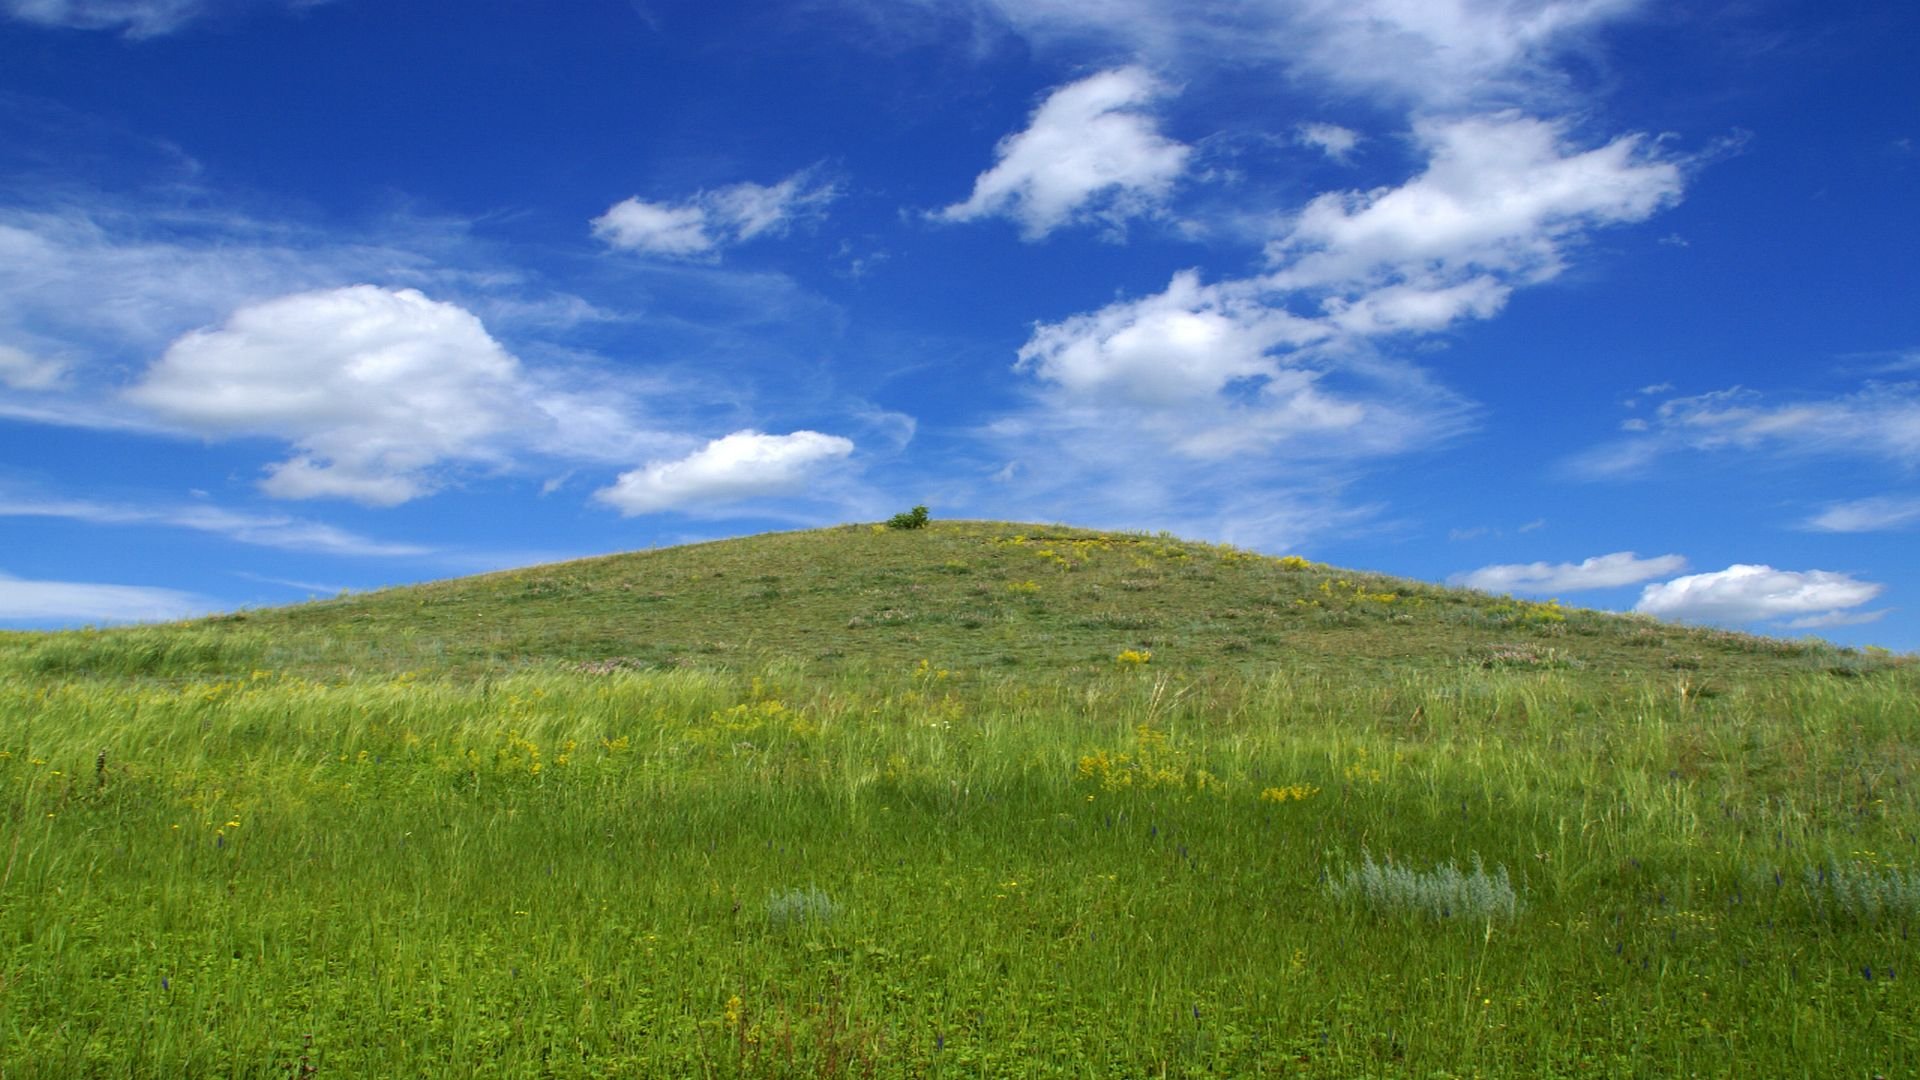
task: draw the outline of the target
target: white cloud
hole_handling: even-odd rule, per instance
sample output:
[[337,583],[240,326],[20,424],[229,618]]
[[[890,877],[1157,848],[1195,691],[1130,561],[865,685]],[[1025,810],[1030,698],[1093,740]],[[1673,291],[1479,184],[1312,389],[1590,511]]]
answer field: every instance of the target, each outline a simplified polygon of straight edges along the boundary
[[[1646,587],[1634,610],[1645,614],[1688,621],[1739,624],[1801,615],[1800,626],[1816,625],[1805,619],[1835,620],[1848,610],[1869,602],[1885,591],[1882,585],[1857,580],[1846,574],[1819,570],[1799,572],[1776,570],[1770,566],[1737,564],[1723,571],[1686,576]],[[1836,620],[1821,625],[1839,625]]]
[[1542,563],[1493,565],[1449,577],[1450,584],[1492,592],[1558,593],[1610,588],[1637,583],[1678,573],[1687,568],[1687,560],[1678,554],[1642,559],[1632,552],[1620,552],[1586,559],[1578,563]]
[[1302,124],[1296,130],[1296,138],[1302,144],[1314,147],[1334,161],[1344,163],[1348,161],[1362,139],[1360,134],[1350,129],[1330,123],[1318,122]]
[[[1276,8],[1291,13],[1288,27],[1297,37],[1279,44],[1299,66],[1343,87],[1428,108],[1473,106],[1476,102],[1551,98],[1563,84],[1551,61],[1601,26],[1640,8],[1642,0],[1303,0]],[[1262,3],[1228,5],[1237,8],[1273,8]]]
[[[1487,103],[1541,105],[1557,103],[1568,96],[1568,82],[1555,63],[1563,54],[1583,48],[1598,32],[1645,6],[1644,0],[1193,0],[1176,4],[1155,0],[985,0],[983,7],[1016,32],[1035,41],[1092,39],[1169,66],[1208,66],[1233,70],[1238,78],[1250,65],[1279,64],[1331,88],[1377,100],[1426,110],[1476,108]],[[894,12],[909,6],[949,13],[959,6],[944,0],[918,0],[918,5],[860,3],[869,13]],[[915,20],[899,19],[894,25],[912,31]]]
[[1322,302],[1329,323],[1349,335],[1368,337],[1405,333],[1429,333],[1439,331],[1463,319],[1488,319],[1500,313],[1513,288],[1491,276],[1482,275],[1455,284],[1395,282],[1360,291],[1351,297],[1333,296]]
[[687,204],[676,206],[644,202],[634,196],[614,205],[592,223],[594,233],[611,246],[622,249],[675,257],[705,255],[718,246],[719,240],[708,232],[708,214],[702,206]]
[[[204,0],[0,0],[0,11],[17,20],[48,26],[84,29],[122,29],[130,39],[165,35],[219,7],[234,8],[242,5]],[[278,5],[297,9],[319,5],[327,0],[278,0]]]
[[[91,213],[0,210],[0,329],[16,344],[32,351],[36,331],[77,347],[146,346],[217,317],[248,300],[314,286],[348,268],[396,270],[419,262],[393,251],[342,246],[319,252],[281,231],[242,220],[172,219],[165,208],[150,207],[124,212],[103,205]],[[164,236],[167,224],[218,238],[209,243],[184,242]]]
[[[1416,122],[1416,137],[1429,156],[1423,169],[1400,186],[1325,195],[1308,203],[1267,251],[1273,267],[1263,275],[1205,284],[1194,270],[1175,275],[1165,292],[1037,326],[1019,355],[1017,369],[1033,378],[1029,403],[991,426],[1004,456],[1026,462],[1031,485],[1050,475],[1088,499],[1109,481],[1139,483],[1151,472],[1163,498],[1209,490],[1226,505],[1248,491],[1286,491],[1312,505],[1315,519],[1333,522],[1325,487],[1364,460],[1434,447],[1471,424],[1471,406],[1434,384],[1422,368],[1380,355],[1373,341],[1439,333],[1463,320],[1496,316],[1515,289],[1560,274],[1573,249],[1595,230],[1641,220],[1680,196],[1681,168],[1648,153],[1643,139],[1629,135],[1593,150],[1568,143],[1567,125],[1508,113]],[[1114,495],[1108,502],[1138,508],[1135,499]]]
[[1868,624],[1878,621],[1886,616],[1891,609],[1881,609],[1876,611],[1853,613],[1838,611],[1791,620],[1781,624],[1788,629],[1829,629],[1839,627]]
[[1296,347],[1327,337],[1326,329],[1260,302],[1246,290],[1202,285],[1195,271],[1177,273],[1162,293],[1038,327],[1020,352],[1018,366],[1080,398],[1163,409],[1213,399],[1235,380],[1269,384],[1282,377],[1280,365],[1269,353],[1279,347]]
[[1,10],[14,19],[40,25],[86,29],[108,29],[123,28],[129,37],[146,37],[167,33],[197,15],[203,6],[202,0],[5,0]]
[[0,619],[17,622],[70,624],[169,621],[191,617],[218,608],[218,602],[178,590],[137,586],[26,580],[0,573]]
[[[29,358],[7,360],[0,381],[0,417],[38,423],[166,436],[254,435],[292,443],[297,451],[267,477],[272,492],[289,497],[336,495],[378,505],[403,501],[435,487],[449,461],[507,467],[527,453],[573,462],[627,463],[686,444],[642,419],[650,402],[669,402],[692,376],[610,365],[591,354],[530,342],[538,367],[508,357],[510,378],[482,370],[500,346],[470,312],[538,333],[612,316],[566,294],[527,294],[528,278],[473,251],[459,224],[397,217],[381,224],[387,246],[280,222],[144,202],[129,205],[79,192],[64,200],[88,209],[51,212],[0,209],[0,338]],[[696,267],[680,286],[709,301],[738,308],[743,323],[794,317],[795,288],[779,275],[742,276]],[[411,333],[413,349],[446,351],[438,376],[397,376],[390,384],[355,358],[363,349],[392,351]],[[154,379],[200,380],[184,393],[150,408],[142,387]],[[59,380],[43,389],[22,389],[19,378],[43,382],[47,356],[65,360]],[[130,394],[120,392],[122,365],[139,359],[149,369]],[[392,337],[384,343],[355,341],[382,317]],[[451,296],[403,301],[411,282]],[[233,371],[217,371],[213,348],[228,348]],[[182,371],[151,360],[172,348]],[[384,286],[333,287],[354,280],[384,282]],[[437,383],[432,394],[414,393],[422,381]],[[409,469],[408,456],[434,461]]]
[[271,467],[262,487],[273,496],[287,498],[341,497],[381,506],[403,503],[433,489],[432,467],[445,460],[495,460],[493,440],[530,413],[519,363],[462,307],[429,299],[417,291],[358,286],[286,296],[239,309],[219,328],[194,331],[178,339],[126,394],[127,400],[181,427],[211,436],[259,435],[285,439],[298,450],[294,457]]
[[55,361],[38,358],[12,346],[0,344],[0,385],[19,390],[49,390],[59,385],[65,373],[65,366]]
[[[1457,119],[1416,121],[1414,135],[1429,156],[1425,171],[1399,187],[1321,195],[1307,204],[1284,236],[1269,245],[1268,255],[1280,268],[1273,277],[1276,287],[1414,287],[1432,297],[1467,288],[1440,306],[1462,314],[1497,310],[1496,294],[1509,285],[1549,279],[1562,269],[1565,246],[1597,227],[1641,221],[1679,198],[1684,180],[1678,165],[1649,155],[1645,138],[1629,134],[1590,151],[1568,145],[1565,123],[1506,113]],[[1420,316],[1428,326],[1445,317],[1431,311]]]
[[1095,220],[1117,227],[1128,218],[1150,213],[1162,204],[1185,168],[1192,149],[1159,134],[1154,118],[1142,110],[1170,91],[1143,68],[1131,67],[1102,72],[1056,90],[1034,112],[1027,129],[1002,139],[996,150],[997,164],[976,179],[970,198],[937,212],[943,220],[962,222],[1003,215],[1020,223],[1023,237],[1033,241],[1068,223]]
[[1870,384],[1856,394],[1775,405],[1766,403],[1762,394],[1741,387],[1663,402],[1634,438],[1588,451],[1570,463],[1575,472],[1591,476],[1624,474],[1644,468],[1664,454],[1685,451],[1847,456],[1879,459],[1907,467],[1920,460],[1920,382]]
[[642,468],[621,474],[612,485],[595,493],[595,498],[630,516],[676,509],[699,510],[749,499],[804,495],[824,470],[853,453],[854,445],[849,439],[804,430],[785,435],[770,435],[746,429],[709,442],[705,447],[677,460],[650,462]]
[[[1293,316],[1264,296],[1255,281],[1206,286],[1191,272],[1177,273],[1163,293],[1038,327],[1020,353],[1017,367],[1038,380],[1036,408],[1000,423],[998,433],[1087,437],[1098,443],[1116,432],[1140,454],[1167,453],[1183,459],[1216,462],[1284,451],[1293,461],[1337,461],[1402,451],[1458,431],[1461,403],[1431,387],[1417,371],[1370,358],[1306,349],[1334,336],[1330,326]],[[1131,470],[1135,462],[1117,459],[1111,464]]]
[[[1371,339],[1442,331],[1460,320],[1495,316],[1515,288],[1558,274],[1569,249],[1593,229],[1640,220],[1679,196],[1679,167],[1647,156],[1634,136],[1591,150],[1568,145],[1563,124],[1504,114],[1417,123],[1416,134],[1430,157],[1424,169],[1401,186],[1323,196],[1311,201],[1268,250],[1275,267],[1265,275],[1207,285],[1192,270],[1176,275],[1163,293],[1038,326],[1020,352],[1017,368],[1037,380],[1031,406],[994,427],[1004,439],[1052,437],[1052,463],[1097,459],[1061,451],[1060,439],[1111,448],[1113,431],[1137,451],[1249,468],[1249,458],[1265,458],[1283,474],[1286,465],[1335,464],[1431,446],[1462,429],[1468,416],[1463,402],[1435,387],[1418,368],[1381,359],[1366,343]],[[1135,462],[1116,459],[1108,467],[1132,472]]]
[[416,545],[379,542],[333,526],[282,515],[245,514],[210,506],[145,507],[103,504],[81,500],[46,500],[0,496],[0,517],[49,517],[106,525],[155,525],[186,529],[220,535],[236,542],[285,550],[347,556],[416,556],[430,553],[432,549]]
[[1920,497],[1875,497],[1834,504],[1805,522],[1804,527],[1818,531],[1849,533],[1891,530],[1920,522]]
[[697,194],[690,199],[676,204],[647,202],[633,196],[614,205],[591,223],[595,235],[612,248],[671,258],[707,258],[724,248],[764,235],[782,235],[796,222],[818,214],[839,193],[833,185],[818,182],[813,169],[798,172],[771,186],[745,182]]

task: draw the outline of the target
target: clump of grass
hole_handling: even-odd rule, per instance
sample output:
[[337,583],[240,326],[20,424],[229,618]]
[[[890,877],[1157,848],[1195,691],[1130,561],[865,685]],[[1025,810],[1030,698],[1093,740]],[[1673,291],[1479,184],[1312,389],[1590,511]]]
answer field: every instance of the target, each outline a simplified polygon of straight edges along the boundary
[[1890,868],[1877,868],[1828,862],[1825,866],[1810,866],[1803,873],[1803,884],[1813,909],[1831,918],[1846,918],[1869,923],[1882,918],[1920,918],[1920,872]]
[[1577,666],[1576,662],[1563,650],[1526,644],[1509,644],[1495,644],[1479,662],[1479,666],[1486,669],[1513,669],[1562,670]]
[[1460,918],[1478,920],[1515,917],[1520,906],[1505,865],[1500,865],[1489,875],[1477,853],[1473,856],[1471,873],[1462,872],[1451,860],[1430,871],[1420,871],[1391,861],[1377,862],[1363,850],[1363,864],[1329,881],[1329,891],[1338,899],[1356,903],[1378,913],[1413,913],[1436,919]]
[[767,924],[771,930],[780,931],[821,927],[836,922],[843,912],[842,906],[817,887],[810,886],[804,889],[791,889],[770,893],[767,902]]

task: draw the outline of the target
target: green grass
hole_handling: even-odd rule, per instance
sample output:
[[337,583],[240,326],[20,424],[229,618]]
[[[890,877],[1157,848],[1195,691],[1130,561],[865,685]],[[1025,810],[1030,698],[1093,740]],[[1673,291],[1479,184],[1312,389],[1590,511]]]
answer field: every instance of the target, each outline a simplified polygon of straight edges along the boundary
[[854,677],[926,659],[971,677],[988,673],[1076,679],[1104,671],[1122,650],[1151,652],[1156,667],[1224,678],[1258,677],[1276,670],[1332,673],[1345,680],[1476,667],[1572,671],[1592,680],[1688,677],[1711,691],[1716,681],[1808,672],[1855,674],[1881,667],[1883,661],[1814,640],[1785,641],[1481,594],[1158,536],[978,522],[938,522],[908,532],[879,525],[779,534],[606,557],[217,617],[182,626],[49,635],[0,636],[0,664],[34,675],[246,675],[256,667],[315,676],[423,670],[464,678],[582,663],[640,669],[683,668],[748,673],[774,662],[828,677]]
[[1161,539],[938,522],[925,529],[791,534],[575,563],[178,626],[0,640],[0,1075],[1422,1076],[1901,1075],[1917,1054],[1920,797],[1916,668],[1891,659],[1464,594]]

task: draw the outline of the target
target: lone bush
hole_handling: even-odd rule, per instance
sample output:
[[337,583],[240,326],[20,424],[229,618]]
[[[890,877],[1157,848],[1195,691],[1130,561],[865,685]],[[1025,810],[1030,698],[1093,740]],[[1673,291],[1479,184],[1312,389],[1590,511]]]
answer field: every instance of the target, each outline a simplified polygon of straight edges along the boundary
[[929,520],[929,511],[925,505],[917,505],[910,511],[897,514],[891,517],[887,522],[887,526],[892,529],[907,530],[924,528]]

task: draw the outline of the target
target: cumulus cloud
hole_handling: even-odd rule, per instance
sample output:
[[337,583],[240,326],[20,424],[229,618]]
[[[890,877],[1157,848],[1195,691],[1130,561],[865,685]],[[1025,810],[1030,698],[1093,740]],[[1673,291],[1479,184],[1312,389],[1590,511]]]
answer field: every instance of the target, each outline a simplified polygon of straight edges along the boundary
[[1205,285],[1189,270],[1175,275],[1164,292],[1038,327],[1019,353],[1017,368],[1038,380],[1037,411],[1002,423],[1001,433],[1079,432],[1097,439],[1116,432],[1143,454],[1158,450],[1191,460],[1218,461],[1285,450],[1295,459],[1336,460],[1395,452],[1455,431],[1463,411],[1458,401],[1436,390],[1414,369],[1380,360],[1306,348],[1332,339],[1336,331],[1324,323],[1291,315],[1252,281]]
[[1449,577],[1450,584],[1492,592],[1560,593],[1610,588],[1637,583],[1681,572],[1687,568],[1687,559],[1678,555],[1666,555],[1643,559],[1630,551],[1588,558],[1578,563],[1542,563],[1493,565]]
[[1332,160],[1343,163],[1347,162],[1362,139],[1360,134],[1350,129],[1330,123],[1318,122],[1300,125],[1296,130],[1296,139],[1302,144],[1316,148]]
[[1561,125],[1510,115],[1422,125],[1420,134],[1431,155],[1426,170],[1399,187],[1322,196],[1310,202],[1268,254],[1278,267],[1264,276],[1203,286],[1193,271],[1177,275],[1164,293],[1039,327],[1020,354],[1020,367],[1078,399],[1166,408],[1221,398],[1285,400],[1294,406],[1293,421],[1349,422],[1356,414],[1318,397],[1317,377],[1281,357],[1327,341],[1440,331],[1458,320],[1495,315],[1515,286],[1557,274],[1567,245],[1594,228],[1641,219],[1677,196],[1681,180],[1676,166],[1644,158],[1632,137],[1587,151],[1566,146]]
[[217,328],[195,331],[180,337],[126,394],[127,400],[174,424],[210,436],[256,435],[280,438],[294,444],[296,456],[271,467],[262,487],[271,496],[296,499],[335,496],[378,506],[396,505],[433,490],[432,466],[449,459],[493,460],[492,440],[522,417],[526,385],[517,361],[488,334],[478,319],[457,305],[434,301],[415,290],[357,286],[286,296],[239,309]]
[[0,344],[0,385],[19,390],[49,390],[60,384],[65,373],[64,365],[51,360],[38,358],[12,346]]
[[1720,572],[1691,575],[1646,587],[1634,611],[1677,620],[1730,624],[1799,617],[1794,626],[1837,625],[1851,617],[1847,611],[1872,601],[1884,591],[1883,585],[1858,580],[1847,574],[1818,570],[1800,572],[1779,570],[1763,565],[1736,564]]
[[1551,278],[1562,269],[1565,246],[1596,228],[1643,220],[1680,197],[1684,178],[1678,165],[1652,155],[1643,136],[1627,135],[1587,151],[1568,144],[1565,123],[1505,112],[1493,115],[1416,122],[1413,134],[1428,156],[1425,171],[1399,187],[1325,194],[1310,201],[1283,236],[1268,246],[1268,257],[1280,267],[1273,284],[1284,287],[1412,286],[1431,296],[1465,287],[1469,290],[1447,305],[1450,309],[1479,314],[1490,309],[1489,289]]
[[1204,286],[1194,270],[1177,273],[1162,293],[1038,327],[1019,355],[1019,368],[1082,398],[1155,407],[1175,406],[1198,400],[1210,400],[1235,381],[1273,382],[1280,374],[1280,366],[1270,352],[1279,347],[1297,347],[1327,336],[1324,327],[1262,303],[1247,290]]
[[1833,504],[1804,523],[1804,527],[1816,531],[1848,533],[1881,531],[1897,529],[1920,522],[1920,497],[1874,497]]
[[1268,253],[1276,268],[1263,276],[1203,286],[1192,271],[1177,275],[1164,293],[1038,327],[1020,354],[1019,367],[1047,385],[1044,400],[1063,416],[1154,436],[1177,454],[1213,458],[1310,440],[1326,450],[1362,454],[1405,449],[1451,429],[1460,412],[1454,403],[1398,368],[1390,385],[1334,390],[1327,374],[1335,358],[1364,339],[1441,330],[1463,319],[1492,317],[1515,287],[1551,277],[1562,269],[1566,247],[1596,228],[1640,220],[1680,194],[1679,168],[1646,156],[1633,136],[1587,151],[1567,144],[1562,124],[1503,114],[1420,124],[1418,133],[1430,156],[1425,170],[1399,187],[1325,195],[1310,202]]
[[[1682,198],[1690,165],[1644,133],[1589,139],[1580,121],[1592,117],[1560,61],[1644,5],[1643,0],[1209,0],[1170,5],[1159,0],[988,0],[966,7],[914,1],[860,6],[873,13],[914,9],[891,25],[922,33],[933,10],[982,12],[1032,42],[1141,58],[1125,72],[1155,71],[1209,93],[1242,93],[1266,80],[1329,102],[1352,99],[1401,115],[1417,165],[1378,187],[1324,193],[1281,215],[1242,214],[1236,228],[1264,228],[1266,264],[1253,274],[1179,273],[1164,292],[1040,321],[1018,353],[1026,400],[986,427],[1002,454],[980,467],[1011,498],[1056,496],[1121,521],[1126,514],[1198,525],[1212,535],[1261,517],[1261,498],[1286,507],[1252,530],[1264,539],[1365,521],[1368,507],[1341,506],[1343,488],[1369,459],[1430,449],[1471,426],[1475,410],[1406,355],[1409,341],[1500,314],[1516,290],[1561,276],[1594,234],[1646,221]],[[979,180],[972,197],[939,213],[952,219],[1007,215],[1031,238],[1099,214],[1101,202],[1079,203],[1092,170],[1070,169],[1051,204],[1023,205],[1021,183],[1042,169],[1022,164],[1020,139],[1055,131],[1069,146],[1102,104],[1049,124],[1046,112],[1087,81],[1056,93]],[[1386,135],[1286,117],[1278,132],[1337,161]],[[1114,94],[1128,140],[1166,139],[1152,120],[1161,90]],[[1185,158],[1164,168],[1167,188],[1144,202],[1151,213],[1177,211],[1175,182],[1201,172]],[[1031,160],[1074,161],[1073,154],[1032,153]]]
[[[399,218],[385,223],[395,247],[229,213],[76,196],[78,208],[51,212],[0,209],[0,339],[16,352],[0,355],[0,418],[165,436],[258,436],[293,444],[297,452],[273,467],[268,489],[284,497],[337,496],[384,506],[425,494],[447,479],[451,462],[509,468],[532,454],[574,463],[624,464],[685,444],[644,419],[650,405],[665,399],[665,377],[609,366],[563,347],[535,348],[532,366],[512,356],[486,328],[497,323],[544,332],[609,315],[562,293],[525,298],[526,276],[478,257],[448,223]],[[701,296],[740,307],[743,320],[790,316],[792,284],[769,274],[743,281],[694,267]],[[146,361],[129,392],[108,389],[120,363],[137,358]],[[367,360],[409,349],[419,355],[406,373]],[[354,279],[387,284],[333,287]]]
[[103,504],[84,500],[35,499],[0,496],[0,517],[46,517],[106,525],[152,525],[193,530],[218,535],[238,543],[302,552],[349,556],[416,556],[430,553],[432,549],[416,545],[381,542],[332,526],[284,515],[243,513],[212,506],[147,507]]
[[855,445],[846,438],[804,430],[785,435],[770,435],[746,429],[711,441],[704,447],[676,460],[656,461],[618,476],[614,484],[595,493],[595,498],[630,516],[669,510],[699,510],[749,499],[803,496],[825,470],[851,454]]
[[721,249],[764,235],[782,235],[797,221],[816,215],[839,194],[833,185],[818,181],[814,170],[803,170],[771,186],[747,182],[698,193],[680,203],[655,203],[632,197],[615,204],[591,223],[594,235],[615,249],[677,259],[713,258]]
[[1102,72],[1054,91],[1034,112],[1027,128],[1000,141],[995,166],[977,178],[969,199],[938,211],[938,218],[959,223],[1003,215],[1021,224],[1023,238],[1033,241],[1069,223],[1096,220],[1115,226],[1129,218],[1149,213],[1162,204],[1186,167],[1191,148],[1162,136],[1146,108],[1170,90],[1143,68],[1131,67]]
[[[1037,326],[1019,355],[1017,369],[1035,379],[1032,406],[996,425],[996,433],[1107,445],[1112,431],[1138,450],[1203,461],[1293,463],[1352,461],[1435,445],[1465,427],[1470,411],[1413,365],[1384,359],[1370,341],[1442,331],[1460,321],[1495,316],[1514,289],[1559,274],[1571,248],[1596,229],[1640,220],[1678,197],[1683,182],[1679,168],[1650,154],[1637,136],[1589,149],[1569,143],[1565,124],[1505,114],[1419,122],[1415,131],[1428,156],[1424,169],[1399,186],[1326,195],[1310,201],[1268,248],[1269,272],[1205,285],[1194,270],[1175,275],[1165,292]],[[1064,453],[1056,446],[1052,461],[1098,460],[1097,456]]]
[[1573,472],[1593,476],[1616,475],[1640,470],[1665,454],[1686,452],[1848,456],[1876,459],[1908,467],[1920,460],[1920,383],[1871,383],[1855,394],[1770,405],[1761,393],[1739,387],[1662,402],[1651,419],[1635,428],[1633,438],[1589,451],[1572,461]]
[[76,624],[169,621],[205,613],[218,607],[218,602],[183,591],[140,586],[27,580],[0,573],[0,620],[38,624]]

